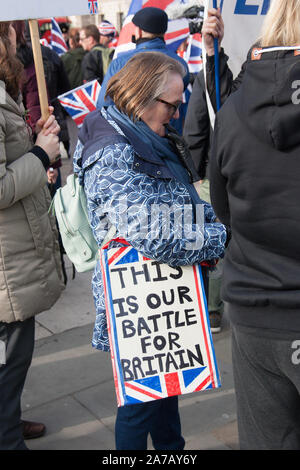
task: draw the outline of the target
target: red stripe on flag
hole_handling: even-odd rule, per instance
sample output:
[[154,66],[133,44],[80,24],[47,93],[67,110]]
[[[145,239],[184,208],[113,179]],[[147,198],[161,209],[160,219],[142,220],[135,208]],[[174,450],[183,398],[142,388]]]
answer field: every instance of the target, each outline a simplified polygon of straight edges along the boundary
[[98,87],[97,82],[94,86],[93,97],[93,101],[96,101],[96,96]]
[[194,392],[199,391],[201,391],[207,384],[210,380],[210,376],[208,376],[194,391]]
[[72,103],[66,102],[60,99],[61,100],[59,100],[61,104],[66,106],[71,107],[75,109],[82,110],[83,112],[84,108],[81,106],[77,106]]
[[77,125],[78,126],[82,124],[84,120],[87,115],[88,114],[84,114],[84,115],[77,117],[74,118],[75,121]]
[[60,36],[54,33],[52,33],[52,37],[55,43],[60,44],[66,51],[67,49],[67,48],[66,44],[64,40],[62,40]]
[[212,371],[212,366],[210,354],[207,337],[204,319],[204,314],[203,310],[201,297],[200,292],[198,279],[197,275],[196,266],[193,266],[193,269],[195,281],[197,296],[198,301],[200,310],[200,314],[201,322],[203,333],[206,351],[207,356],[208,360],[208,364],[210,373],[210,377],[212,381],[212,386],[215,387],[213,369]]
[[125,382],[125,387],[127,387],[136,391],[140,392],[140,393],[155,399],[160,399],[163,397],[156,395],[155,395],[147,391],[141,389],[135,386],[130,383]]
[[142,8],[149,7],[155,7],[159,8],[163,10],[166,9],[166,8],[169,4],[173,3],[174,0],[148,0],[143,6]]
[[166,385],[167,393],[168,396],[180,395],[181,393],[181,389],[178,374],[177,372],[173,372],[175,373],[165,374],[164,376]]
[[121,44],[126,44],[131,42],[132,36],[133,35],[135,26],[134,25],[132,22],[130,22],[123,27],[120,33],[118,44],[118,46],[123,45]]
[[109,246],[111,242],[111,241],[115,241],[126,245],[126,246],[130,246],[130,245],[124,238],[120,237],[115,237],[117,238],[114,238],[108,242],[103,246],[102,245],[102,249],[107,249]]
[[85,105],[88,109],[90,111],[92,111],[96,110],[96,106],[87,98],[85,94],[82,90],[78,90],[77,93],[77,94],[80,99]]
[[110,259],[109,257],[108,263],[109,265],[119,256],[129,247],[125,246],[127,247],[121,247]]
[[183,28],[185,29],[178,30],[171,32],[166,33],[164,36],[165,40],[169,40],[173,39],[182,35],[187,35],[189,32],[189,28]]

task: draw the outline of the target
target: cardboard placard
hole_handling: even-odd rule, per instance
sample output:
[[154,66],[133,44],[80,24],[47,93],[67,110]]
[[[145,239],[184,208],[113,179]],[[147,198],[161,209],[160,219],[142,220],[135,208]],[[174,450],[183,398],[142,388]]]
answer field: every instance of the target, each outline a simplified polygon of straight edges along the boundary
[[118,406],[127,405],[216,388],[221,386],[209,324],[208,314],[200,266],[173,267],[145,258],[133,248],[129,246],[101,250],[101,264],[105,292],[107,319],[115,384]]
[[32,0],[25,2],[22,0],[15,0],[12,2],[6,2],[5,7],[0,9],[0,21],[20,20],[42,18],[47,18],[72,15],[85,15],[98,13],[98,5],[100,0],[51,0],[50,2],[47,0]]
[[[224,22],[224,38],[222,42],[222,46],[225,52],[229,57],[229,66],[235,78],[240,71],[242,65],[246,60],[248,51],[260,37],[262,25],[269,8],[271,0],[218,0],[217,4],[221,9]],[[210,9],[213,7],[213,0],[206,0]]]

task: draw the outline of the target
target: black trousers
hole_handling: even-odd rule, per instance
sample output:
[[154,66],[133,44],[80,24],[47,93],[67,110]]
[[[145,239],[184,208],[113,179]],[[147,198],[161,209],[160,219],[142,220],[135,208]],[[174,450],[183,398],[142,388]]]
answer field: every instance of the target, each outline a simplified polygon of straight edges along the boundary
[[300,339],[296,331],[293,338],[289,339],[261,336],[258,328],[254,332],[234,325],[232,329],[232,344],[233,366],[236,393],[239,436],[241,450],[300,450],[300,362],[299,357]]
[[5,362],[0,365],[0,450],[26,450],[27,448],[23,439],[21,423],[21,396],[27,374],[32,358],[34,346],[34,317],[24,321],[25,322],[0,323],[0,339],[2,350],[5,348],[5,354],[1,355],[1,362]]

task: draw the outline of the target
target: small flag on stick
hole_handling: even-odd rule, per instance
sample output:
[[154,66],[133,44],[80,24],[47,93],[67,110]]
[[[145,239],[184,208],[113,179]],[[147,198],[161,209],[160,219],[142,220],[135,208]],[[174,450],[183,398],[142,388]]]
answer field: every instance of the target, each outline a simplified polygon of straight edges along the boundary
[[58,96],[58,98],[61,104],[70,115],[76,123],[78,127],[81,127],[85,118],[88,114],[96,109],[96,104],[101,88],[99,83],[96,79],[92,81],[87,83],[82,86],[72,90],[62,95]]
[[51,23],[52,28],[51,33],[51,46],[54,51],[59,55],[61,55],[67,52],[68,48],[66,43],[64,39],[60,28],[58,24],[54,18],[52,18]]

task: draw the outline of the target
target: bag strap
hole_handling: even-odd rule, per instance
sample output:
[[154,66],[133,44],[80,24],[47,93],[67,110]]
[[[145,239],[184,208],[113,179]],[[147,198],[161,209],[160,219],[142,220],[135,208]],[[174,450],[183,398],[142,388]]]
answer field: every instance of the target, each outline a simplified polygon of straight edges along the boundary
[[113,224],[108,231],[106,235],[101,244],[100,249],[105,248],[105,245],[108,245],[110,242],[114,237],[116,233],[116,228]]
[[89,144],[89,143],[84,146],[82,157],[82,167],[83,167],[88,158],[92,155],[97,151],[109,145],[112,145],[118,143],[128,143],[128,140],[123,136],[119,134],[115,134],[111,134],[103,135],[96,140]]

